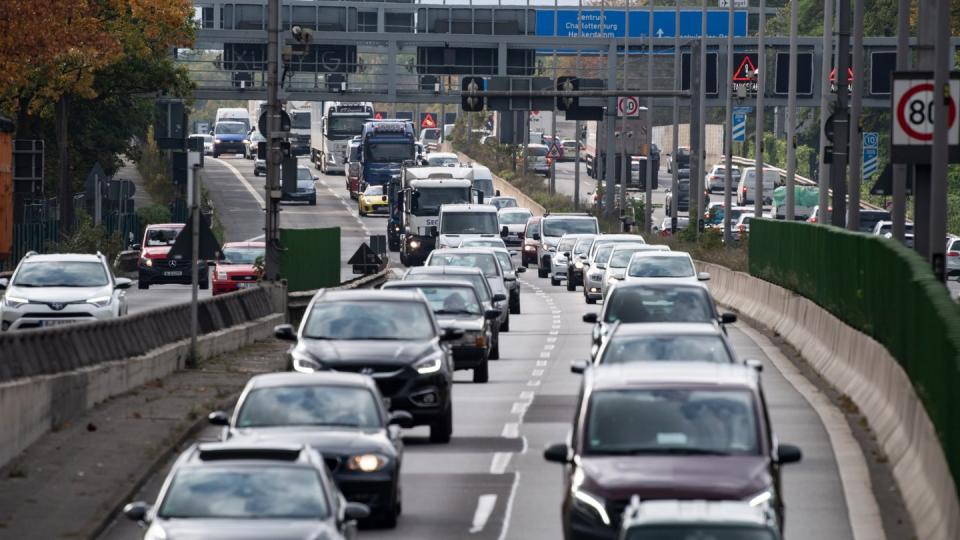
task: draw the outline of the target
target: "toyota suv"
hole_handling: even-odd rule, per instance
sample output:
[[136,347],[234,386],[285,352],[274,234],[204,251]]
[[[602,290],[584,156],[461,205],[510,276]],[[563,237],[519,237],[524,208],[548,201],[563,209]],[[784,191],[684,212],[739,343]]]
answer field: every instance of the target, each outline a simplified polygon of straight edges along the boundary
[[585,214],[549,214],[542,219],[540,234],[534,234],[534,240],[540,241],[537,252],[538,272],[538,277],[547,278],[551,271],[551,262],[556,254],[556,248],[561,238],[567,234],[599,234],[599,226],[596,218]]
[[0,309],[0,329],[9,330],[50,327],[65,324],[114,318],[127,314],[125,291],[131,284],[130,279],[114,277],[103,254],[35,254],[31,252],[22,259],[9,280],[0,278],[0,289],[3,293]]
[[784,505],[781,477],[781,466],[801,460],[800,448],[776,442],[757,370],[746,365],[700,362],[640,362],[596,367],[586,371],[568,441],[546,447],[544,458],[564,465],[564,494],[561,510],[565,539],[616,539],[624,511],[634,494],[642,500],[674,499],[743,501],[754,507],[769,507],[783,526]]

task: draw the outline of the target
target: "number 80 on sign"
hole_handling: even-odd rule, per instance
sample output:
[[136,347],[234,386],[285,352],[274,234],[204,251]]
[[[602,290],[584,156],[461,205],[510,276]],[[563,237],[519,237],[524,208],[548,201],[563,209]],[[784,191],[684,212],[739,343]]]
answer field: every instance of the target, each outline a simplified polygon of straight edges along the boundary
[[[893,82],[892,103],[892,129],[891,146],[893,161],[901,163],[929,163],[934,130],[933,118],[935,106],[935,94],[932,73],[895,73]],[[955,161],[960,155],[960,122],[958,122],[958,105],[957,101],[960,96],[960,73],[952,73],[949,85],[949,99],[947,103],[948,143],[951,147],[950,151],[951,161]]]

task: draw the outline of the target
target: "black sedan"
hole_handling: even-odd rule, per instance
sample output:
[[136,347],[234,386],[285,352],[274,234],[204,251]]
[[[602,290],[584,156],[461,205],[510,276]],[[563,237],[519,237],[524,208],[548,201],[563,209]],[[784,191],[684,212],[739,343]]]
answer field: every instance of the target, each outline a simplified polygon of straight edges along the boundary
[[453,427],[451,391],[453,375],[453,362],[450,350],[442,343],[459,340],[463,333],[452,329],[442,330],[435,318],[428,303],[419,292],[368,290],[329,291],[321,290],[308,304],[298,332],[289,323],[275,327],[275,337],[297,343],[287,352],[290,370],[305,373],[331,370],[366,374],[372,377],[383,395],[390,400],[390,409],[411,411],[414,425],[430,425],[430,441],[440,443],[449,442]]
[[231,418],[223,411],[215,411],[208,416],[211,424],[225,426],[222,439],[244,442],[264,441],[303,444],[320,451],[338,486],[349,501],[366,504],[371,509],[371,521],[387,528],[395,527],[401,506],[400,472],[403,450],[399,427],[411,425],[412,417],[407,411],[388,412],[376,384],[370,377],[349,373],[322,372],[309,374],[275,373],[255,376],[247,384]]

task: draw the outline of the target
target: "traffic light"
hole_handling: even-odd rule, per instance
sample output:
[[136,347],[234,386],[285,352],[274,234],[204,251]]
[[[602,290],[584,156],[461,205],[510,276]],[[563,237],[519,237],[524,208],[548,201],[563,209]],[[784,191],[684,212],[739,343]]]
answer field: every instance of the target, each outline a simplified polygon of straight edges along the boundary
[[[466,112],[478,112],[483,110],[485,106],[485,98],[463,95],[461,97],[461,107]],[[462,92],[472,92],[484,90],[484,80],[480,77],[463,77],[461,83],[461,88]]]
[[[575,91],[579,89],[579,81],[577,77],[565,76],[557,78],[557,91]],[[556,99],[556,108],[561,111],[568,111],[576,109],[578,106],[578,97],[557,97]]]

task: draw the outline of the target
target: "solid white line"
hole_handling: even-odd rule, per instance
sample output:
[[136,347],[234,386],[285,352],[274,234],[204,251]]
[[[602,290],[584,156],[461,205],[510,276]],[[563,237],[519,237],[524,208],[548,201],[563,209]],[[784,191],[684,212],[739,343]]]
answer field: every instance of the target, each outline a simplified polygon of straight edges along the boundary
[[261,207],[265,207],[265,201],[262,194],[258,192],[240,172],[231,164],[219,158],[210,158],[222,164],[236,176],[248,191],[260,205]]
[[500,437],[507,438],[517,438],[519,434],[519,424],[514,422],[505,424]]
[[490,469],[490,474],[495,474],[499,475],[504,473],[509,463],[512,456],[512,452],[496,452],[492,459]]
[[472,535],[482,531],[494,508],[497,498],[497,494],[484,494],[479,497],[477,507],[473,519],[472,526],[469,531]]
[[509,497],[507,502],[503,520],[503,524],[501,530],[498,540],[505,540],[507,536],[509,528],[513,505],[519,483],[520,473],[516,472],[514,475],[514,480]]

